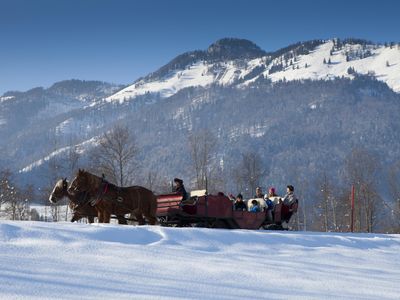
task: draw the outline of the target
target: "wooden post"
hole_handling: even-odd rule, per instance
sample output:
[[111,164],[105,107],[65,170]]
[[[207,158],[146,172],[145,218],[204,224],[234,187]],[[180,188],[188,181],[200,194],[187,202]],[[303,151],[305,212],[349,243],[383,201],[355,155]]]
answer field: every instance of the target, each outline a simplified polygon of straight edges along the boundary
[[355,193],[355,189],[354,185],[352,185],[351,200],[351,232],[354,232],[354,209]]

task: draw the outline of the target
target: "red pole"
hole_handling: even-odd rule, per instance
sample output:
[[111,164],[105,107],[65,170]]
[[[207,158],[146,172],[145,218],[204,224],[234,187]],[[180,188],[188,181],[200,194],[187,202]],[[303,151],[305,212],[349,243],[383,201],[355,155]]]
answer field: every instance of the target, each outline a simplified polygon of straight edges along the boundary
[[355,231],[354,230],[354,207],[355,193],[355,189],[354,185],[352,185],[351,200],[351,232]]

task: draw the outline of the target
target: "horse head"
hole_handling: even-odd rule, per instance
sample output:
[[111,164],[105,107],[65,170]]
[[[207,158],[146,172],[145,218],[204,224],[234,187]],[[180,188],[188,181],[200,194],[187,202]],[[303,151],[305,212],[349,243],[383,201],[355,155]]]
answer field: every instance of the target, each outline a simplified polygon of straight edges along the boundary
[[61,199],[69,195],[68,194],[67,190],[68,188],[68,182],[66,178],[65,178],[63,179],[58,180],[49,197],[49,201],[52,203],[56,203]]
[[73,195],[76,195],[82,193],[89,193],[94,194],[98,189],[101,183],[101,179],[94,175],[80,168],[77,174],[73,180],[68,188],[68,192]]

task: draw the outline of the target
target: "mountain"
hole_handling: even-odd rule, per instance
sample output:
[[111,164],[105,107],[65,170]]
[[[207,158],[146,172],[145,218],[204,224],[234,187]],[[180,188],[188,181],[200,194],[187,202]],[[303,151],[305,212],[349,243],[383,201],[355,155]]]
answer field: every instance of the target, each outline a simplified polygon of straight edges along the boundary
[[316,80],[328,80],[340,77],[353,78],[358,74],[369,75],[385,83],[396,92],[400,92],[400,49],[398,45],[380,45],[357,39],[347,39],[342,41],[338,39],[326,40],[316,40],[292,45],[272,53],[266,53],[250,41],[235,39],[222,39],[213,44],[205,51],[188,52],[179,56],[157,71],[137,80],[131,85],[111,96],[106,100],[121,102],[149,93],[156,94],[163,98],[171,96],[180,90],[192,86],[207,86],[215,84],[245,88],[251,83],[263,77],[275,82],[282,80],[288,81],[309,79]]
[[[67,81],[58,82],[46,89],[41,87],[32,89],[25,92],[6,92],[0,99],[0,148],[6,155],[7,166],[13,169],[18,168],[39,158],[43,158],[51,149],[58,146],[49,141],[58,137],[62,140],[69,139],[66,129],[71,121],[65,116],[74,115],[85,110],[85,108],[118,91],[123,86],[95,81],[65,80]],[[71,128],[76,135],[80,133]],[[79,126],[77,123],[73,126]]]
[[[68,157],[70,150],[75,149],[84,157],[89,149],[95,146],[100,135],[117,124],[126,125],[135,136],[140,150],[141,175],[134,176],[137,184],[150,170],[166,181],[176,176],[184,177],[189,188],[194,175],[190,164],[189,135],[207,129],[217,138],[216,151],[212,158],[214,171],[223,181],[218,181],[219,188],[225,191],[235,191],[239,188],[234,181],[235,171],[243,153],[255,152],[261,157],[265,171],[263,186],[275,185],[281,188],[290,182],[300,186],[307,180],[311,182],[324,170],[341,181],[344,158],[354,147],[364,147],[379,155],[383,165],[379,178],[384,178],[386,168],[400,157],[400,125],[397,120],[400,112],[400,50],[397,44],[381,45],[359,39],[337,39],[300,42],[273,52],[266,52],[250,41],[238,39],[221,39],[204,50],[197,50],[179,55],[166,65],[126,87],[95,82],[67,81],[55,84],[47,89],[39,88],[24,92],[9,92],[0,97],[0,151],[7,154],[0,163],[13,169],[21,181],[44,186],[49,184],[52,163],[56,160],[64,167],[58,169],[57,176],[69,176]],[[83,158],[81,166],[86,165]]]

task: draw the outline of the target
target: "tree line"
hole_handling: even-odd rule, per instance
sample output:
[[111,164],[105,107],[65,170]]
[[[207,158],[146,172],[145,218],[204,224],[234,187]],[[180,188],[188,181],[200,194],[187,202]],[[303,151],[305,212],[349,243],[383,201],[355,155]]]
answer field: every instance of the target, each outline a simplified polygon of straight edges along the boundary
[[[341,181],[336,180],[328,170],[322,170],[313,178],[303,178],[299,175],[291,184],[295,185],[300,202],[300,208],[296,218],[292,218],[292,226],[299,230],[348,232],[352,229],[357,232],[400,232],[400,161],[392,165],[387,172],[387,178],[379,178],[380,170],[380,157],[364,148],[353,148],[343,162],[343,168],[340,172]],[[14,183],[12,173],[8,170],[0,171],[0,211],[2,218],[14,220],[45,220],[36,210],[30,208],[30,204],[39,198],[48,206],[52,221],[67,220],[69,210],[60,212],[60,205],[66,206],[66,202],[51,206],[47,199],[56,182],[63,177],[72,178],[78,168],[86,165],[88,170],[97,174],[103,174],[111,182],[120,186],[143,185],[157,193],[167,193],[171,191],[171,180],[175,174],[164,175],[141,165],[138,156],[142,148],[127,126],[117,125],[102,135],[94,148],[87,153],[84,159],[76,148],[72,147],[63,156],[65,161],[50,159],[48,166],[48,187],[39,192],[31,185],[21,188]],[[243,193],[248,199],[254,195],[256,187],[262,186],[265,192],[268,187],[264,183],[270,181],[268,162],[264,161],[257,151],[249,151],[242,153],[239,161],[228,169],[224,164],[224,160],[217,155],[220,151],[217,137],[208,128],[189,133],[185,150],[189,153],[190,161],[187,166],[190,170],[191,178],[184,178],[188,189],[206,189],[212,193],[223,191],[229,186],[234,187],[234,191]],[[354,186],[354,208],[351,207],[351,186]],[[387,194],[382,194],[382,185],[387,187]],[[292,172],[297,173],[295,165]]]

